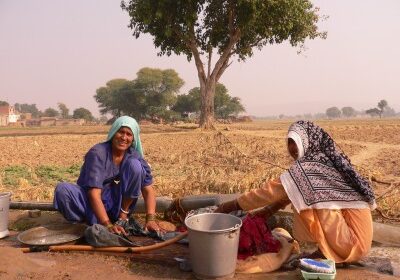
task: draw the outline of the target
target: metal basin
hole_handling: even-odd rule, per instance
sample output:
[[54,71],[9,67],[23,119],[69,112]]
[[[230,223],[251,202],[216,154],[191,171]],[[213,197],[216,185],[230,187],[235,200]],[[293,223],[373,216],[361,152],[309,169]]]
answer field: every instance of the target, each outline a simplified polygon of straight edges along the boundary
[[83,224],[53,224],[49,225],[45,225],[33,228],[25,231],[21,233],[17,236],[18,241],[26,245],[35,246],[43,246],[56,245],[60,244],[69,243],[77,240],[84,236],[84,232],[87,226]]

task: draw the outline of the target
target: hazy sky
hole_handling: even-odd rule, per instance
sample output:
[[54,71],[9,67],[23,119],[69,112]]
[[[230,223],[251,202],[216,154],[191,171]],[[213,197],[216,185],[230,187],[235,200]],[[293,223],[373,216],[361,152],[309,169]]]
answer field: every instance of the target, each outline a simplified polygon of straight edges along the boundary
[[[143,67],[174,68],[185,81],[181,94],[198,85],[197,73],[193,62],[188,62],[184,56],[158,57],[151,38],[144,36],[135,40],[127,26],[129,19],[126,13],[121,10],[119,0],[39,0],[33,1],[11,0],[0,0],[0,99],[12,103],[35,103],[42,110],[48,107],[56,108],[59,101],[64,103],[72,110],[83,105],[98,116],[98,108],[93,96],[97,88],[114,78],[134,79],[138,70]],[[313,1],[329,19],[319,25],[321,30],[328,31],[328,39],[307,41],[308,50],[299,56],[296,49],[287,45],[267,46],[243,63],[234,61],[219,81],[226,85],[231,95],[240,97],[249,114],[260,116],[280,114],[295,114],[323,112],[330,106],[352,106],[357,109],[367,109],[376,105],[380,99],[386,99],[391,107],[400,112],[400,0],[369,1],[361,0],[346,1],[342,0],[328,1]]]

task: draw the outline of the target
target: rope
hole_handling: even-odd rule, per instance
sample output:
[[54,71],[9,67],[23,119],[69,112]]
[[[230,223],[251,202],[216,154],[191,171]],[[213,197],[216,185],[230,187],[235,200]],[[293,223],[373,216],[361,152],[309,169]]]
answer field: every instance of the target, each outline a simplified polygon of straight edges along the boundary
[[256,157],[252,157],[246,154],[239,149],[226,135],[219,130],[213,125],[212,124],[212,128],[217,132],[216,135],[217,136],[222,136],[233,148],[243,156],[246,158],[250,159],[254,159],[260,162],[262,162],[267,164],[271,166],[279,168],[283,170],[287,170],[288,169],[277,164],[264,160],[260,159]]

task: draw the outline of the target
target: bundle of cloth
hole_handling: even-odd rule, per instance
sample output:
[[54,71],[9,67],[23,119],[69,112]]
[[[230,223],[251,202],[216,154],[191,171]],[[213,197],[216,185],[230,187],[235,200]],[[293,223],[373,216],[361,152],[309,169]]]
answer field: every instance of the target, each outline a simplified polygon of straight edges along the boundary
[[[127,237],[132,236],[144,236],[152,238],[159,241],[165,241],[173,238],[180,233],[175,231],[175,227],[173,224],[166,222],[160,222],[166,230],[164,231],[151,231],[145,230],[143,226],[139,223],[132,216],[127,220],[118,220],[116,223],[122,227],[123,227],[127,235],[118,234],[112,233],[104,226],[100,224],[95,224],[86,228],[84,235],[86,240],[91,246],[98,247],[123,246],[130,247],[136,247],[143,246],[143,244],[138,242],[133,241]],[[181,243],[188,243],[186,238],[179,241]]]
[[241,273],[262,273],[271,272],[279,269],[293,257],[297,256],[300,252],[300,248],[298,242],[293,239],[289,233],[289,232],[282,228],[276,228],[271,231],[267,226],[265,218],[261,216],[248,214],[244,217],[239,239],[238,261],[237,263],[236,272]]

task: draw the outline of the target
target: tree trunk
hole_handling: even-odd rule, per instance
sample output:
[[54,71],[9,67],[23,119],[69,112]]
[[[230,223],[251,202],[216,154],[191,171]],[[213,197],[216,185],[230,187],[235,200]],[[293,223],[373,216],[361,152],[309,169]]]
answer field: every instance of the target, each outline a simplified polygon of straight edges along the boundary
[[216,82],[214,79],[207,79],[204,84],[200,81],[201,104],[200,127],[204,129],[210,129],[213,127],[214,117],[214,101]]

